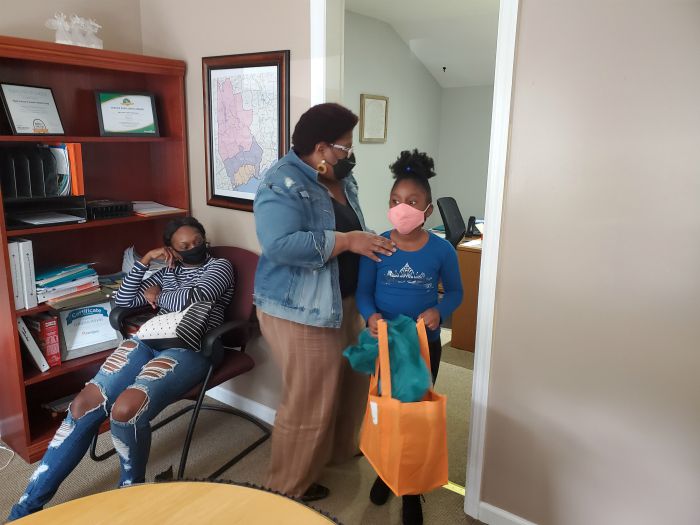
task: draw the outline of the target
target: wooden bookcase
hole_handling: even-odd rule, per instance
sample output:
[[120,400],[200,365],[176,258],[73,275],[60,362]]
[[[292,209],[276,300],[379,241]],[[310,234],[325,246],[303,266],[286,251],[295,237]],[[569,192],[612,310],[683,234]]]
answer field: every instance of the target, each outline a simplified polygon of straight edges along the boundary
[[[0,82],[51,87],[66,134],[61,136],[11,136],[5,126],[0,132],[0,144],[82,142],[85,193],[87,199],[151,200],[186,210],[190,210],[185,119],[184,62],[10,37],[0,37]],[[120,271],[124,249],[132,245],[141,253],[160,245],[165,222],[181,213],[152,218],[132,217],[90,221],[85,223],[13,230],[7,230],[0,199],[0,437],[26,461],[34,462],[42,456],[60,422],[39,406],[43,403],[78,391],[95,373],[110,351],[69,361],[42,374],[26,358],[19,342],[15,318],[47,310],[43,304],[31,310],[15,311],[7,247],[8,240],[19,237],[32,239],[36,267],[79,262],[94,262],[99,274]],[[154,92],[161,137],[100,137],[94,90]]]

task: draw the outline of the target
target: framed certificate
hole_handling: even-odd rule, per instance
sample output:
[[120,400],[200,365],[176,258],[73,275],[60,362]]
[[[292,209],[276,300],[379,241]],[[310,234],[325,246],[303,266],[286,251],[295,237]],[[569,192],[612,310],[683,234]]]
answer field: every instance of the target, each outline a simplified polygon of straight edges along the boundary
[[56,135],[63,135],[64,131],[51,89],[44,87],[0,83],[0,95],[13,135],[41,135],[45,134]]
[[117,347],[122,340],[121,334],[110,326],[109,315],[111,311],[111,305],[107,300],[106,302],[60,311],[59,315],[60,323],[60,337],[62,360],[65,361]]
[[95,94],[96,98],[99,127],[101,136],[148,136],[155,137],[159,136],[159,131],[156,112],[154,95],[149,93],[134,93],[97,91]]

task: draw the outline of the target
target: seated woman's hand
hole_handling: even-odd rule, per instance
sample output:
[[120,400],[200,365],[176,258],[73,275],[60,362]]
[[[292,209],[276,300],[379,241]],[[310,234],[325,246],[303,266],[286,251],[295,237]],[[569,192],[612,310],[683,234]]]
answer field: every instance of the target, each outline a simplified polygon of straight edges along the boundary
[[144,291],[144,297],[149,304],[150,304],[153,309],[157,309],[157,302],[158,298],[162,291],[160,286],[155,285],[148,288]]
[[387,238],[370,232],[360,231],[352,231],[345,234],[348,240],[348,250],[354,253],[366,256],[376,262],[381,260],[377,255],[382,255],[391,256],[396,250],[394,242]]
[[165,260],[166,265],[169,267],[173,267],[176,261],[181,260],[181,256],[176,251],[169,247],[163,246],[150,251],[141,259],[141,263],[148,266],[152,260],[156,259]]

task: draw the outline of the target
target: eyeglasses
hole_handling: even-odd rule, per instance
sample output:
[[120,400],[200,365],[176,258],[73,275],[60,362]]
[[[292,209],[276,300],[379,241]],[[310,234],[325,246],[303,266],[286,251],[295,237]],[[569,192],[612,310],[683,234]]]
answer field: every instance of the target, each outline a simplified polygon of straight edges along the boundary
[[353,152],[353,146],[349,147],[338,144],[331,143],[330,145],[334,148],[339,149],[342,151],[346,152],[346,158],[351,156]]

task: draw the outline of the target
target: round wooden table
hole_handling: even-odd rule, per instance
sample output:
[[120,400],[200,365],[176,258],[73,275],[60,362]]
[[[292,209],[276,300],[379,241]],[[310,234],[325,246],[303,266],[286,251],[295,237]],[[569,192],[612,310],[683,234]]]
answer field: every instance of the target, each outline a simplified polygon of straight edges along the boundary
[[211,482],[169,482],[163,483],[138,485],[92,495],[49,508],[17,521],[18,525],[42,524],[61,525],[127,524],[132,525],[163,524],[215,524],[278,525],[282,523],[312,525],[327,525],[335,521],[296,501],[267,491],[234,484]]

